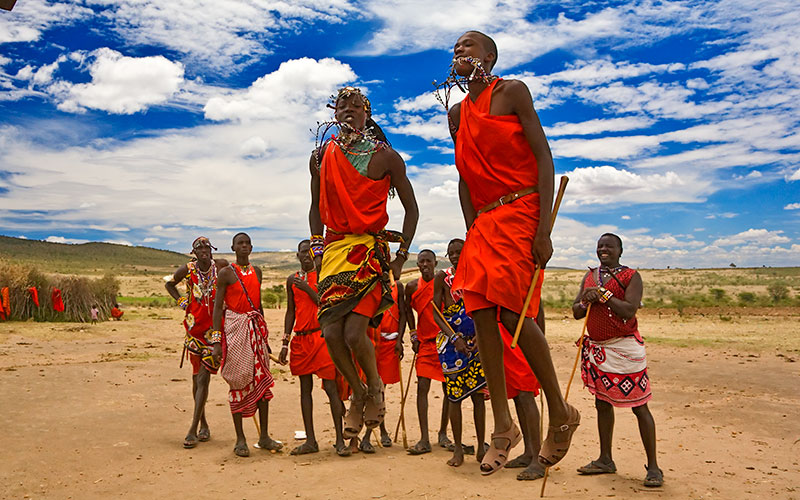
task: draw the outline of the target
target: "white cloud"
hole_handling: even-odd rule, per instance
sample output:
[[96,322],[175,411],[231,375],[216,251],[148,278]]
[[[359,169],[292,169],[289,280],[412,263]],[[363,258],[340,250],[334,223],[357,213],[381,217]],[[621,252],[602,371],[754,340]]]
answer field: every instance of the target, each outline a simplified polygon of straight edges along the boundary
[[159,241],[159,238],[149,237],[147,237],[142,240],[143,243],[151,243]]
[[779,230],[773,231],[769,231],[765,229],[755,229],[751,228],[743,232],[726,237],[720,238],[713,242],[713,245],[722,246],[742,245],[748,243],[753,243],[763,245],[775,245],[789,243],[791,239],[783,235],[783,231]]
[[631,217],[627,215],[625,215],[621,216],[621,219],[624,220],[630,220],[631,218]]
[[77,244],[88,243],[90,240],[77,239],[60,236],[51,235],[47,237],[44,241],[53,243],[72,244]]
[[354,80],[356,76],[350,66],[332,58],[317,60],[309,58],[302,58],[283,62],[276,71],[263,76],[255,81],[248,89],[209,99],[204,109],[206,118],[217,121],[230,120],[242,121],[260,119],[269,119],[276,120],[300,117],[292,116],[297,113],[309,113],[313,110],[323,110],[321,115],[319,111],[310,116],[303,117],[310,123],[329,116],[323,105],[338,86]]
[[545,127],[545,131],[548,136],[585,135],[597,134],[607,132],[616,132],[634,130],[647,128],[654,123],[653,119],[640,116],[631,116],[627,117],[622,117],[606,119],[595,119],[577,123],[572,123],[560,122],[550,127]]
[[630,171],[617,169],[611,166],[579,168],[565,174],[571,179],[568,188],[569,196],[565,198],[565,207],[572,208],[587,205],[610,204],[618,205],[621,201],[630,204],[645,203],[664,203],[686,201],[692,201],[701,194],[705,186],[701,184],[690,183],[669,171],[662,174],[641,175]]
[[64,111],[80,112],[87,108],[97,109],[117,114],[132,114],[146,109],[151,106],[164,103],[177,92],[183,81],[184,70],[182,64],[170,61],[163,56],[129,57],[108,48],[94,50],[90,55],[91,62],[89,69],[92,78],[92,82],[74,84],[64,81],[54,84],[51,89],[60,101],[58,108]]
[[3,13],[0,17],[0,44],[16,42],[32,42],[38,40],[44,32],[54,25],[67,25],[77,20],[84,19],[92,15],[92,11],[73,2],[60,2],[44,0],[25,0],[17,3],[12,13]]
[[791,203],[784,206],[784,210],[800,210],[800,203]]

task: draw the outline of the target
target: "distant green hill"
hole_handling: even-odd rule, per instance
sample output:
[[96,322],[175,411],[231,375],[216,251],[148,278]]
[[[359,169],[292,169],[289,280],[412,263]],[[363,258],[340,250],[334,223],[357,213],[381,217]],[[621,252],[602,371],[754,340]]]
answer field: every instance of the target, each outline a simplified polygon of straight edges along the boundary
[[187,256],[180,253],[144,247],[138,247],[107,243],[63,244],[0,236],[0,258],[10,263],[31,265],[43,272],[70,274],[104,274],[109,272],[116,274],[138,274],[163,273],[164,268],[173,268],[187,262]]

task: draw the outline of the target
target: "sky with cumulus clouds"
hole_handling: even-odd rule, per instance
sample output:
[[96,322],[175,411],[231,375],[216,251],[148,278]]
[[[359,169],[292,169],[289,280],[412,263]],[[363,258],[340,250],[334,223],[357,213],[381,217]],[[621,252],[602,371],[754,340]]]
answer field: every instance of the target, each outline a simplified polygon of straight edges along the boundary
[[[309,161],[317,122],[329,119],[328,97],[346,83],[363,87],[371,99],[376,119],[405,161],[422,213],[413,249],[430,248],[443,253],[448,240],[465,233],[457,198],[457,176],[444,110],[434,97],[432,81],[446,78],[454,41],[466,30],[478,29],[496,38],[499,54],[495,74],[527,83],[553,152],[556,174],[571,178],[553,236],[555,252],[551,265],[579,268],[596,262],[595,241],[605,231],[617,232],[625,242],[624,264],[641,267],[797,266],[800,258],[800,49],[796,35],[800,14],[793,0],[516,1],[198,0],[18,0],[13,12],[0,11],[0,234],[59,242],[105,241],[183,251],[202,233],[223,249],[234,232],[249,231],[258,250],[288,250],[308,234]],[[391,228],[400,228],[403,213],[399,200],[390,200]],[[463,97],[454,89],[453,102]]]

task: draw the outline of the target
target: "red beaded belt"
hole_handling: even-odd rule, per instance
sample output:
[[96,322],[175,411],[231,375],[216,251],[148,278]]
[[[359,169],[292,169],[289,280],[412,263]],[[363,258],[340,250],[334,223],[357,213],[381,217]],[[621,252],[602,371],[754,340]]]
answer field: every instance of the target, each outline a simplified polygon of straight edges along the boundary
[[538,192],[538,186],[532,186],[506,195],[493,202],[486,205],[477,211],[477,216],[501,206],[512,202],[524,196]]

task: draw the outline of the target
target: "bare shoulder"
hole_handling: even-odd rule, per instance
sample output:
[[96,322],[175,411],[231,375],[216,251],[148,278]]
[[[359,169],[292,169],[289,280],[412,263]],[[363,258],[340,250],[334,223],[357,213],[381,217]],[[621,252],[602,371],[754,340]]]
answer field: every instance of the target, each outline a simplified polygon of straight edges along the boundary
[[262,271],[259,265],[253,265],[254,270],[259,281],[263,280],[262,279]]
[[386,162],[387,166],[392,165],[405,165],[404,160],[391,146],[387,146],[382,148],[375,152],[374,157],[375,158],[382,162]]
[[218,280],[227,283],[233,282],[236,278],[232,267],[229,265],[219,270],[218,276]]
[[457,124],[460,117],[460,114],[461,102],[458,102],[449,108],[448,113],[453,121]]
[[418,286],[418,284],[417,280],[415,280],[405,284],[405,293],[408,294],[413,294],[416,290]]
[[218,271],[220,271],[224,268],[229,266],[229,262],[225,259],[214,259],[214,261]]

